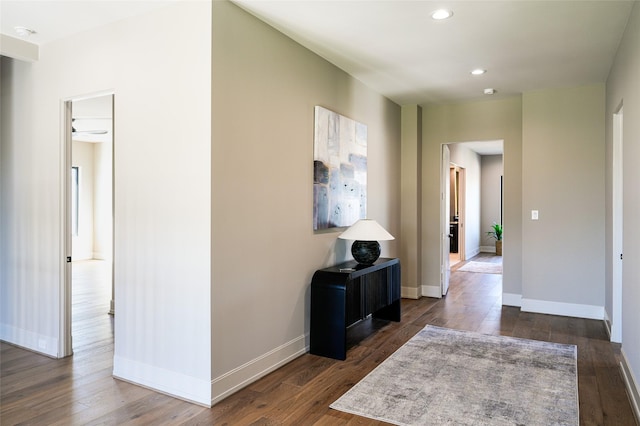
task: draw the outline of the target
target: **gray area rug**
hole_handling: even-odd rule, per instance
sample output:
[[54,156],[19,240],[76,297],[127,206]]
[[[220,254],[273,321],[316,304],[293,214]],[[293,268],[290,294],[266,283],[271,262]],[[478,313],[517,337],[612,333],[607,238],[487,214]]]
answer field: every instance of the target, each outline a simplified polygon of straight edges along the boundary
[[330,408],[399,425],[579,425],[577,380],[577,346],[460,331],[431,326],[427,326],[335,402]]
[[493,263],[489,262],[478,262],[470,261],[458,269],[458,271],[469,272],[483,273],[502,274],[502,264]]

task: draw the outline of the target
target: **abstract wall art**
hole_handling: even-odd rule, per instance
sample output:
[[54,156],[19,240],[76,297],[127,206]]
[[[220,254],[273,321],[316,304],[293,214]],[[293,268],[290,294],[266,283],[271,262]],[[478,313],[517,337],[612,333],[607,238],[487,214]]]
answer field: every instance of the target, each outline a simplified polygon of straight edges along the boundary
[[366,218],[367,190],[367,126],[322,107],[316,105],[315,111],[314,160],[314,196],[313,217],[314,231],[340,227],[350,226],[359,219]]

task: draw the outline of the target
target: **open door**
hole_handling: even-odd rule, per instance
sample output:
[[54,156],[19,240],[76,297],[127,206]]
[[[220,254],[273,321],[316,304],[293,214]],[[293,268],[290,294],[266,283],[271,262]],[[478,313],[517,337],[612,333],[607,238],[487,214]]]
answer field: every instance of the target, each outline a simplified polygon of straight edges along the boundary
[[443,143],[442,147],[441,170],[441,181],[440,220],[441,245],[440,249],[441,257],[440,262],[441,292],[443,296],[447,294],[449,286],[450,272],[449,256],[450,250],[450,152],[447,145]]
[[61,227],[62,231],[62,248],[63,258],[59,260],[62,264],[61,272],[60,305],[58,357],[62,358],[73,354],[71,333],[72,313],[71,287],[72,275],[72,195],[71,190],[72,175],[71,158],[72,150],[71,146],[72,136],[71,132],[72,124],[72,101],[64,101],[63,106],[63,119],[64,127],[62,151],[63,149],[62,169],[63,173],[61,181],[63,185],[61,189],[63,208]]

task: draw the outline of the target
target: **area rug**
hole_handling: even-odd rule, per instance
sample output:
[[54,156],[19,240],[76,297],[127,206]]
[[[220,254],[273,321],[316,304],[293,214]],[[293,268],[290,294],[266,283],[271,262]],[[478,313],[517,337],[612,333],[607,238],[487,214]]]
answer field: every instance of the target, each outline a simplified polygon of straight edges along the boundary
[[579,425],[577,379],[577,346],[490,335],[427,326],[329,407],[337,410],[398,425]]
[[502,264],[487,262],[477,262],[471,261],[456,270],[459,271],[468,272],[485,273],[498,274],[502,274]]

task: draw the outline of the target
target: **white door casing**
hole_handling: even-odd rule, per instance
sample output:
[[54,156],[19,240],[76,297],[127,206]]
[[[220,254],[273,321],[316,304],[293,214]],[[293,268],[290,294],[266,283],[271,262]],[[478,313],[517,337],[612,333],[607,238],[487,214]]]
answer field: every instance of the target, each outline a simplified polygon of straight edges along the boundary
[[613,141],[612,176],[612,251],[611,255],[612,263],[612,297],[611,342],[622,343],[622,291],[623,269],[623,110],[621,106],[618,112],[613,115]]
[[[82,97],[70,98],[63,100],[62,111],[62,152],[61,183],[63,187],[61,191],[62,196],[61,211],[61,239],[63,258],[61,271],[59,333],[58,358],[73,355],[72,334],[72,251],[73,247],[72,240],[72,218],[71,171],[73,163],[72,150],[72,133],[73,102],[103,96],[111,96],[111,134],[114,135],[114,91],[105,91]],[[113,253],[115,245],[113,239],[115,235],[112,228],[111,260],[112,264],[112,289],[111,314],[113,314],[114,284],[113,279],[114,258]],[[115,190],[113,169],[115,158],[112,158],[112,203],[111,218],[114,213],[113,204]],[[115,145],[112,140],[112,151]]]
[[450,162],[450,152],[447,144],[442,144],[441,172],[440,176],[441,182],[440,219],[441,244],[440,275],[441,294],[446,295],[449,287],[450,271],[449,252],[450,254]]

